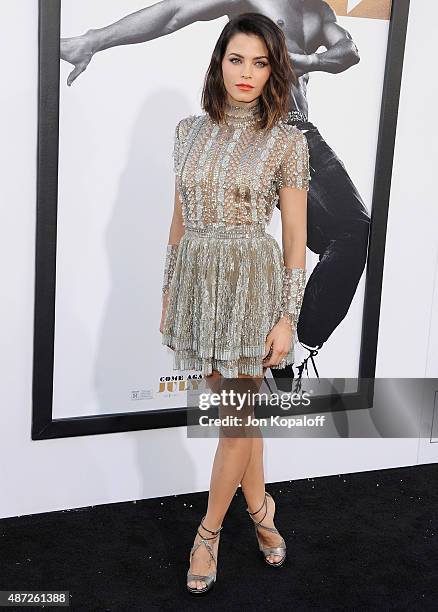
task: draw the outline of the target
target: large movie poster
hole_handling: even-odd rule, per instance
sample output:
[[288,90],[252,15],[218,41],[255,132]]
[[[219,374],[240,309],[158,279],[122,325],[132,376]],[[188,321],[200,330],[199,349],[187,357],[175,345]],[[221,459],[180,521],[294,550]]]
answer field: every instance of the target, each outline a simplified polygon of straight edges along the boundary
[[[201,376],[195,371],[182,373],[172,370],[172,351],[160,343],[161,287],[165,252],[173,206],[172,148],[175,124],[184,116],[201,113],[200,92],[213,47],[226,21],[240,13],[254,11],[266,14],[284,30],[291,58],[300,81],[292,92],[289,119],[307,135],[312,178],[308,198],[307,286],[297,331],[296,362],[283,376],[356,377],[358,372],[372,198],[391,0],[290,0],[286,3],[266,0],[244,2],[209,0],[94,0],[61,0],[61,16],[57,238],[55,355],[53,385],[53,411],[56,418],[174,408],[183,405],[186,388]],[[277,208],[268,231],[281,242],[281,217]]]

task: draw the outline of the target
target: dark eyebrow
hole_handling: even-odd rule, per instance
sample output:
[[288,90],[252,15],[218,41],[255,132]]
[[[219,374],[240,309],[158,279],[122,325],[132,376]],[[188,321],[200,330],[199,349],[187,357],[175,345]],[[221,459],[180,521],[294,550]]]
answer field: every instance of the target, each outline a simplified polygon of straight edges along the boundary
[[[232,52],[228,54],[231,55],[236,55],[241,58],[243,58],[244,57],[240,54],[233,52]],[[261,58],[270,59],[267,56],[258,56],[253,58],[254,59],[263,59]]]

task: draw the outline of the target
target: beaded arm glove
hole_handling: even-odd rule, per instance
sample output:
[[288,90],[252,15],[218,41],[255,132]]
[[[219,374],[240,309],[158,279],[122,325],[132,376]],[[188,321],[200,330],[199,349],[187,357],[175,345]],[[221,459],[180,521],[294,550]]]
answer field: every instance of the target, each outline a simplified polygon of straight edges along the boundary
[[280,317],[284,317],[289,323],[293,329],[296,329],[305,289],[306,281],[306,270],[303,268],[288,268],[283,265],[282,274],[282,293]]
[[179,244],[168,244],[166,250],[166,255],[164,271],[163,277],[162,296],[162,300],[164,300],[164,296],[169,292],[171,282],[175,269],[177,258]]

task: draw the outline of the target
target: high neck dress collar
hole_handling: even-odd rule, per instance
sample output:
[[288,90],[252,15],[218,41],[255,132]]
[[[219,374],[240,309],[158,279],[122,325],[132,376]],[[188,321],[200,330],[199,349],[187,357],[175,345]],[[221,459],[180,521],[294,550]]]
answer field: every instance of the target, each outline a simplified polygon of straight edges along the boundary
[[250,125],[255,125],[260,120],[259,105],[259,101],[257,97],[255,100],[242,106],[233,104],[226,100],[225,105],[225,117],[227,124],[237,127],[237,126],[244,127]]

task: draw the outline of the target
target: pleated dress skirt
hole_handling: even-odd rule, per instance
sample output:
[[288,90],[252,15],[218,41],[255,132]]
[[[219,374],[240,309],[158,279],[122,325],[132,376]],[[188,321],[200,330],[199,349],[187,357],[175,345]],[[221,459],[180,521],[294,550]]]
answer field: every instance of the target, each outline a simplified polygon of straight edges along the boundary
[[[187,227],[180,241],[174,272],[170,286],[167,310],[163,327],[162,344],[174,350],[173,370],[198,370],[206,377],[216,370],[225,378],[237,378],[239,374],[262,376],[266,337],[279,318],[281,305],[283,257],[278,242],[266,230],[263,224],[250,225]],[[289,353],[275,368],[283,368],[294,361],[294,338]]]

